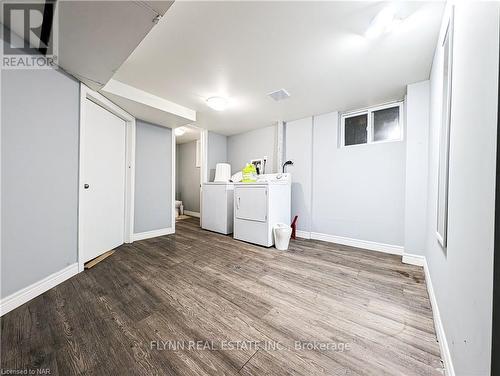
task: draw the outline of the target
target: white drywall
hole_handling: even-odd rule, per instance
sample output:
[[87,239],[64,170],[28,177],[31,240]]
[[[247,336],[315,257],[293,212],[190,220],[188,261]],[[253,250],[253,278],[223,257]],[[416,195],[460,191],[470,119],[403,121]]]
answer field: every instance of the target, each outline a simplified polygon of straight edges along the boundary
[[311,232],[311,209],[312,187],[312,152],[313,118],[310,117],[286,123],[285,139],[286,147],[285,156],[285,160],[291,160],[295,163],[286,167],[286,171],[292,173],[292,204],[291,206],[292,220],[295,215],[299,216],[297,230]]
[[215,177],[215,171],[217,163],[227,163],[227,136],[218,134],[212,131],[208,131],[207,150],[207,181],[213,181]]
[[312,232],[398,246],[404,245],[405,141],[389,142],[342,148],[338,147],[339,117],[337,112],[314,116],[313,148]]
[[227,137],[227,153],[228,163],[231,163],[232,174],[242,170],[243,167],[253,159],[267,157],[266,173],[270,173],[277,172],[278,169],[276,165],[277,135],[277,127],[275,125]]
[[172,170],[172,129],[150,123],[137,119],[136,124],[135,176],[135,198],[134,221],[134,233],[142,233],[172,227],[172,181],[173,177]]
[[[79,113],[79,85],[76,80],[57,70],[7,69],[1,71],[1,130],[1,263],[0,298],[5,298],[56,274],[77,262],[77,240]],[[14,33],[13,43],[21,45],[18,37]],[[0,48],[4,48],[4,41],[0,38]]]
[[418,82],[407,86],[406,111],[406,150],[405,203],[405,220],[404,243],[405,253],[417,255],[423,255],[425,251],[427,220],[427,195],[428,173],[428,164],[429,116],[429,94],[430,86],[429,81]]
[[441,122],[441,105],[443,56],[441,43],[445,27],[443,23],[434,59],[431,77],[429,178],[428,197],[426,257],[439,309],[456,375],[486,375],[490,373],[491,347],[495,193],[499,52],[499,2],[457,2],[455,6],[455,24],[454,33],[449,178],[448,243],[446,251],[442,249],[436,238],[437,187],[439,133]]

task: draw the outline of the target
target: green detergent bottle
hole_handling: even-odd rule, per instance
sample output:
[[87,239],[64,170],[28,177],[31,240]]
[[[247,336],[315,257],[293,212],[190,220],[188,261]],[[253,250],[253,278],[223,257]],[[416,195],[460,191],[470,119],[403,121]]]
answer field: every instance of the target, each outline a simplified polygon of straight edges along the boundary
[[242,173],[243,177],[242,178],[242,182],[246,183],[255,182],[257,181],[257,173],[255,165],[251,164],[248,164],[243,168]]

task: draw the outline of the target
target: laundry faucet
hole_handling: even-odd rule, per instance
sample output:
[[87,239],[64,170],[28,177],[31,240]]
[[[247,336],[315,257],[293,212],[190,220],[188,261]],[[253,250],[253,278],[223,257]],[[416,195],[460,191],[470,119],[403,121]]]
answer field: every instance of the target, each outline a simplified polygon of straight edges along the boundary
[[285,162],[282,167],[282,173],[285,173],[285,167],[288,165],[293,165],[293,161],[289,160]]

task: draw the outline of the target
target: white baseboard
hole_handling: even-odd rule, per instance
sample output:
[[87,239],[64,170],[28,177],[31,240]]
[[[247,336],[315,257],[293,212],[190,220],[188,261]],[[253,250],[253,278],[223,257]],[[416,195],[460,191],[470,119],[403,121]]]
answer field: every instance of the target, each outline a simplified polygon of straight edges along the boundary
[[443,359],[445,370],[445,374],[448,376],[455,376],[455,373],[451,356],[443,324],[441,318],[437,301],[434,291],[429,269],[425,256],[406,254],[402,257],[403,264],[404,263],[421,266],[423,265],[427,289],[432,308],[434,324],[437,337],[439,344],[442,359]]
[[311,239],[311,233],[306,231],[298,230],[296,230],[296,236],[302,238],[307,239]]
[[425,262],[425,257],[420,255],[408,254],[407,255],[406,253],[402,255],[402,262],[406,264],[409,264],[419,266],[424,266]]
[[173,234],[175,231],[173,227],[168,227],[170,228],[167,228],[156,230],[149,231],[140,233],[136,233],[132,235],[133,241],[135,241],[142,240],[157,237],[166,235]]
[[312,239],[324,241],[339,244],[370,250],[386,253],[398,255],[402,255],[404,250],[403,246],[398,246],[375,242],[363,240],[349,238],[325,234],[321,233],[302,231],[297,231],[296,233],[298,237],[308,239]]
[[434,293],[432,282],[429,270],[428,265],[424,257],[424,266],[423,264],[425,275],[427,288],[433,312],[433,316],[435,328],[440,347],[441,353],[445,368],[445,374],[448,376],[455,376],[455,373],[449,348],[443,324],[441,319],[436,297]]
[[200,214],[199,212],[195,212],[186,210],[184,210],[184,214],[190,216],[200,218]]
[[32,299],[38,296],[75,275],[78,274],[78,263],[74,263],[57,272],[52,274],[41,280],[23,289],[0,300],[0,317]]

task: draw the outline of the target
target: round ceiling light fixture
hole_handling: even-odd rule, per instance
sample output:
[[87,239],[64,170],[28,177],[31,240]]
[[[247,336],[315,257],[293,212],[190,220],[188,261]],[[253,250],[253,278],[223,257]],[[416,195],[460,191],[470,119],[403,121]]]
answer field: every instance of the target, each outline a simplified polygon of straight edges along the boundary
[[228,100],[223,97],[216,96],[206,99],[206,101],[207,105],[211,108],[217,111],[222,111],[226,109],[228,105]]

